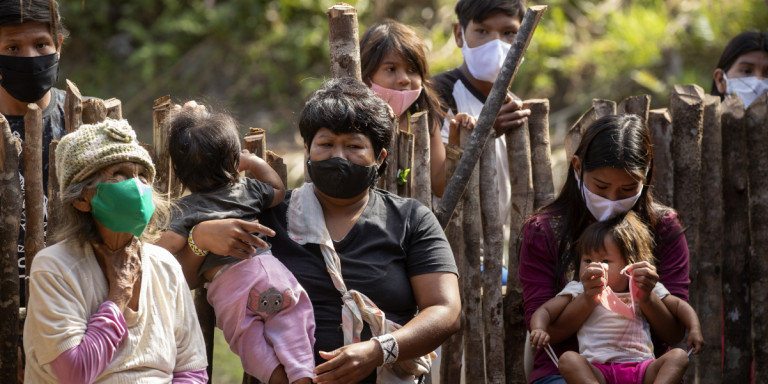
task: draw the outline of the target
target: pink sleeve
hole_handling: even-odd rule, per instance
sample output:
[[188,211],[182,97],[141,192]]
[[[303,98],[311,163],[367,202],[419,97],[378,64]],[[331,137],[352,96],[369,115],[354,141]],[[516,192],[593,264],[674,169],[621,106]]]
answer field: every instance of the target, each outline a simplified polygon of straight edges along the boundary
[[663,216],[660,220],[657,226],[657,236],[658,240],[657,250],[658,266],[657,271],[659,275],[660,282],[674,295],[688,302],[689,293],[688,290],[690,283],[689,271],[690,267],[689,262],[689,250],[682,226],[679,221],[677,213],[671,212]]
[[518,276],[522,287],[526,327],[529,327],[530,319],[533,313],[544,303],[555,295],[555,289],[554,284],[555,278],[554,274],[557,257],[556,241],[545,217],[537,216],[529,219],[525,224],[522,231],[522,239],[520,247],[518,272]]
[[79,345],[64,352],[51,362],[51,368],[61,383],[91,383],[105,368],[110,362],[118,346],[127,333],[127,329],[124,317],[117,306],[112,301],[106,301],[100,305],[99,309],[91,317],[88,323],[87,329]]
[[174,372],[173,377],[172,384],[204,384],[208,382],[208,377],[206,368],[200,368],[202,369],[179,372]]

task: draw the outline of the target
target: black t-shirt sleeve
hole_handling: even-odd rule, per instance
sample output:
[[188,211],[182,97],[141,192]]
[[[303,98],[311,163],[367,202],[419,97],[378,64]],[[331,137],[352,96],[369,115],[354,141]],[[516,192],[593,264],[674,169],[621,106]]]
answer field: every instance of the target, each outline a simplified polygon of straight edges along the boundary
[[459,80],[458,73],[458,69],[451,70],[441,73],[433,77],[434,87],[443,105],[447,107],[455,116],[458,112],[456,102],[453,96],[453,90],[455,83]]
[[433,213],[426,207],[414,202],[413,227],[408,237],[407,251],[408,255],[407,261],[408,277],[435,272],[449,272],[459,275],[450,246],[440,225]]

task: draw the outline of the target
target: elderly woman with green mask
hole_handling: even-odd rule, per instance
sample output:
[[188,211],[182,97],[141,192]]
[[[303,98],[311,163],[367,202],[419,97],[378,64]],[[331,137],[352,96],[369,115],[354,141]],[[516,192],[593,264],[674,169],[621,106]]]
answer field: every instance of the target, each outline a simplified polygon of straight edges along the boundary
[[108,120],[98,124],[81,126],[78,130],[63,137],[56,150],[56,165],[61,189],[63,222],[57,234],[59,242],[42,250],[36,255],[30,274],[30,297],[24,331],[24,345],[27,357],[25,381],[36,383],[168,382],[179,383],[207,383],[205,349],[190,293],[180,267],[170,253],[149,243],[158,235],[157,223],[168,218],[168,204],[153,196],[151,185],[156,173],[150,156],[138,143],[134,132],[126,121]]

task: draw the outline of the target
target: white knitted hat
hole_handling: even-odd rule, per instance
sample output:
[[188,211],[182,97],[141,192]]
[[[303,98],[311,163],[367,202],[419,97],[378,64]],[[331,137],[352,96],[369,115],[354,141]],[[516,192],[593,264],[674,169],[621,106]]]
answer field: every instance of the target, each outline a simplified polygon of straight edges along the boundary
[[70,185],[81,181],[95,172],[109,165],[127,161],[135,162],[143,165],[149,170],[152,181],[155,175],[155,169],[150,154],[136,141],[136,134],[126,120],[118,120],[106,119],[105,121],[95,124],[85,124],[75,131],[62,137],[56,149],[55,160],[61,193]]

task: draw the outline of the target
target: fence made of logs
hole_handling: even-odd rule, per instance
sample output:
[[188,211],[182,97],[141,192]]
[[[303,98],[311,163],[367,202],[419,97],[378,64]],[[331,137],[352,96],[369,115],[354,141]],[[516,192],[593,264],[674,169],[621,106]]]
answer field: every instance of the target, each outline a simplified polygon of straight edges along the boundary
[[[569,159],[585,129],[600,116],[617,113],[635,113],[647,121],[652,133],[655,157],[655,175],[651,185],[657,198],[680,212],[690,251],[690,301],[700,317],[706,344],[700,355],[693,357],[685,381],[693,383],[750,382],[753,370],[754,382],[768,382],[768,336],[765,301],[768,248],[768,120],[768,96],[762,96],[745,110],[738,97],[729,97],[723,102],[694,85],[677,85],[672,92],[669,108],[650,110],[650,96],[630,97],[618,103],[597,98],[566,134],[565,147]],[[446,214],[445,229],[459,268],[463,313],[463,329],[443,343],[439,373],[441,383],[525,383],[523,356],[525,340],[521,287],[517,278],[518,236],[525,218],[555,196],[552,170],[548,99],[524,101],[532,113],[527,124],[506,133],[507,153],[495,153],[495,146],[484,145],[451,214]],[[35,253],[45,245],[43,230],[42,180],[41,140],[30,127],[40,126],[39,108],[30,107],[22,156],[19,160],[20,140],[12,136],[6,119],[0,118],[2,129],[0,152],[0,333],[0,383],[16,382],[18,336],[23,328],[24,306],[19,299],[17,247],[22,195],[18,170],[22,160],[25,175],[26,229],[26,267],[29,272]],[[426,113],[411,116],[411,131],[394,134],[391,145],[391,163],[380,187],[431,206],[429,170],[429,137]],[[153,105],[154,129],[152,151],[157,168],[156,187],[172,199],[182,192],[171,171],[170,159],[164,149],[171,98],[161,97]],[[68,81],[65,112],[67,133],[84,124],[121,116],[119,100],[83,100],[76,86]],[[512,198],[507,253],[497,203],[495,156],[508,156]],[[279,156],[268,150],[264,129],[251,128],[244,138],[244,147],[266,160],[286,182],[286,165]],[[201,288],[194,293],[209,358],[209,376],[212,369],[214,316]],[[56,142],[50,149],[47,238],[56,231],[58,195],[53,157]],[[359,76],[359,54],[353,45],[345,54],[331,55],[334,76]],[[464,150],[471,145],[472,137],[464,130],[458,146],[446,145],[448,180],[460,165]],[[357,22],[353,9],[332,10],[328,11],[334,45],[334,18],[348,19],[335,30],[357,37]],[[501,271],[506,253],[509,278],[502,288]],[[244,383],[257,382],[246,375]]]

